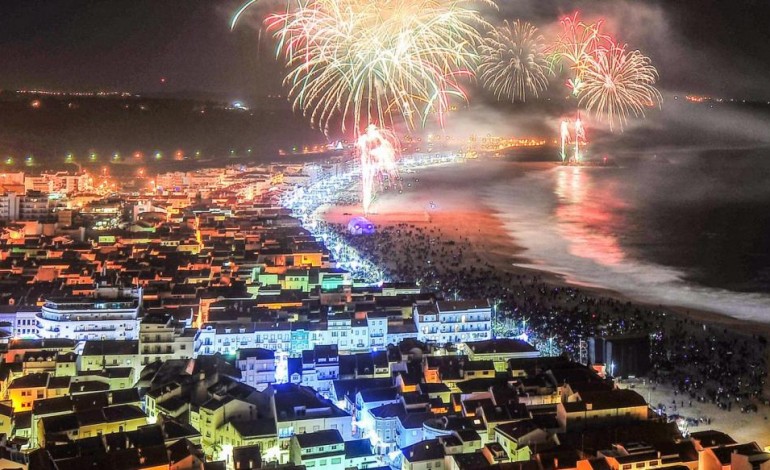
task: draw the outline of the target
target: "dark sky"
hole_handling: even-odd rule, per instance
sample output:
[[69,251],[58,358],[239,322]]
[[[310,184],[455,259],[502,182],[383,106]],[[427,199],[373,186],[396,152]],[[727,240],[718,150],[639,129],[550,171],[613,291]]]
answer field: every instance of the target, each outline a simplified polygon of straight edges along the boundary
[[254,92],[266,74],[260,73],[258,60],[273,62],[271,55],[257,53],[257,33],[249,28],[242,28],[234,33],[229,30],[227,12],[236,8],[240,1],[200,0],[1,0],[0,5],[0,88],[43,87],[57,89],[78,89],[85,90],[101,88],[148,92],[202,91],[226,94],[234,98]]
[[[63,90],[113,89],[140,92],[177,92],[200,91],[222,94],[232,99],[279,91],[280,75],[268,47],[258,54],[257,32],[245,25],[230,33],[227,16],[240,4],[240,0],[0,0],[0,88],[10,89],[40,87]],[[651,56],[661,73],[661,86],[669,90],[708,92],[730,97],[750,97],[770,99],[770,93],[765,92],[765,78],[770,70],[770,2],[765,0],[558,0],[500,0],[501,10],[498,16],[511,17],[521,16],[541,24],[580,7],[588,14],[606,14],[616,34]]]

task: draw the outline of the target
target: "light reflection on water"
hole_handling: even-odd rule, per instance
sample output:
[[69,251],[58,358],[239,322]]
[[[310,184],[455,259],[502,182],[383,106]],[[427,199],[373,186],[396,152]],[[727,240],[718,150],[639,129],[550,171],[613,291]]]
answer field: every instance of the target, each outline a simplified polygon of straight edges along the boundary
[[554,192],[557,197],[557,204],[554,213],[559,234],[568,244],[568,250],[571,255],[588,259],[605,266],[613,266],[621,264],[626,257],[618,239],[610,228],[621,224],[619,212],[628,205],[623,199],[616,180],[605,184],[596,184],[596,180],[590,176],[589,171],[602,171],[601,169],[574,167],[558,167],[555,181]]
[[[517,265],[562,274],[568,282],[610,289],[642,301],[695,308],[719,312],[738,318],[770,323],[770,295],[758,292],[745,293],[705,286],[687,278],[687,270],[657,262],[646,255],[648,247],[657,245],[648,217],[638,211],[640,187],[645,188],[644,197],[657,193],[661,197],[682,197],[680,187],[654,186],[645,180],[632,182],[640,176],[637,170],[598,168],[557,167],[543,172],[535,172],[483,189],[485,202],[495,209],[516,243],[524,249]],[[672,250],[683,249],[681,245],[672,245]],[[660,214],[659,217],[667,218],[671,214]],[[680,210],[675,216],[684,217]]]

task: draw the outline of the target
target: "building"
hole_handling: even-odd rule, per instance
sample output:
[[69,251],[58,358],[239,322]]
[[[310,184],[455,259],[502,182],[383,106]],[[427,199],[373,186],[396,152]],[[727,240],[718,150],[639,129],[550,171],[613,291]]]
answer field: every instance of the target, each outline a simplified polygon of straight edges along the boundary
[[317,345],[311,350],[306,350],[302,352],[302,384],[312,388],[323,395],[328,396],[331,388],[332,382],[338,379],[340,370],[338,349],[336,345]]
[[141,364],[146,365],[152,362],[174,359],[188,359],[194,356],[194,338],[196,330],[185,328],[184,324],[176,324],[170,316],[145,316],[139,325],[139,351],[141,355]]
[[447,468],[448,462],[445,458],[447,454],[443,443],[438,439],[421,441],[409,446],[403,447],[401,451],[403,455],[401,469],[404,470],[443,470]]
[[14,192],[7,192],[0,195],[0,220],[13,221],[20,219],[20,196]]
[[290,460],[293,465],[303,465],[307,468],[324,468],[330,470],[342,470],[354,468],[361,469],[375,468],[379,465],[373,453],[368,439],[351,440],[345,441],[338,430],[323,430],[315,432],[295,435],[291,439]]
[[551,441],[552,437],[549,433],[538,426],[530,419],[514,422],[504,423],[495,427],[494,432],[494,441],[498,443],[511,461],[526,461],[530,460],[536,448]]
[[68,338],[78,340],[130,340],[137,339],[139,335],[139,314],[141,306],[141,288],[131,297],[107,298],[95,298],[80,296],[47,299],[37,315],[38,327],[38,334],[43,338]]
[[262,391],[272,384],[276,382],[276,360],[274,351],[262,348],[244,348],[238,350],[238,354],[236,362],[237,367],[241,370],[242,377],[242,381],[246,384],[258,390]]
[[80,373],[89,371],[94,372],[102,371],[108,374],[108,369],[116,369],[128,372],[127,380],[134,381],[136,377],[136,373],[140,365],[139,342],[135,340],[126,340],[122,341],[110,340],[96,340],[94,341],[86,341],[80,354],[77,359],[77,368]]
[[563,401],[557,404],[556,417],[561,429],[583,428],[600,426],[615,422],[624,422],[643,421],[648,419],[650,411],[645,399],[636,391],[628,389],[615,389],[608,391],[591,391],[577,392],[577,401]]
[[645,335],[626,335],[622,336],[600,337],[592,337],[588,339],[588,357],[591,364],[604,364],[604,369],[611,377],[641,377],[648,373],[651,367],[650,356],[650,337]]
[[288,463],[291,437],[295,435],[316,432],[323,430],[337,430],[344,440],[350,440],[354,438],[352,431],[352,420],[349,414],[340,409],[329,400],[322,397],[310,388],[287,384],[275,385],[274,400],[279,442],[281,453],[280,463]]
[[85,412],[76,412],[43,418],[39,421],[37,435],[41,445],[51,442],[65,442],[114,433],[137,430],[138,428],[147,424],[147,419],[141,409],[133,405],[117,405]]
[[19,197],[19,220],[34,220],[39,221],[48,218],[52,213],[52,205],[47,193],[35,191],[28,191],[25,196]]
[[417,338],[421,341],[442,345],[462,342],[488,340],[492,338],[492,309],[487,300],[469,300],[467,301],[440,301],[430,304],[419,304],[414,307],[413,317],[417,330]]
[[329,468],[329,470],[342,470],[346,468],[344,463],[345,449],[345,442],[338,430],[319,430],[319,431],[295,435],[291,438],[290,459],[291,463],[298,465],[305,465],[306,468],[321,467]]
[[483,341],[463,342],[463,352],[468,355],[469,359],[473,361],[492,360],[496,371],[504,373],[507,369],[509,360],[521,358],[532,358],[540,356],[538,350],[530,344],[520,339],[500,338]]

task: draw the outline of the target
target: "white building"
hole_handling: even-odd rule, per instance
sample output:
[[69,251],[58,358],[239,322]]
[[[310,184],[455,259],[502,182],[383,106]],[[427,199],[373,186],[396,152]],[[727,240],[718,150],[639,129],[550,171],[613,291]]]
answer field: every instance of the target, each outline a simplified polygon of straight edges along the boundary
[[372,350],[379,350],[383,349],[387,346],[386,339],[388,328],[388,312],[375,312],[377,311],[367,313],[367,321],[369,345]]
[[37,191],[47,193],[53,192],[54,189],[53,182],[47,175],[31,176],[33,175],[25,175],[24,181],[25,191]]
[[188,359],[193,357],[194,351],[194,342],[195,330],[184,328],[184,324],[175,324],[170,317],[150,317],[143,318],[139,328],[139,349],[142,365],[146,365],[156,361],[164,361],[175,359]]
[[[291,324],[287,322],[261,322],[241,324],[208,322],[204,324],[196,333],[194,345],[195,355],[202,354],[234,354],[241,349],[258,348],[268,349],[277,353],[286,353],[292,350],[292,337]],[[328,344],[315,340],[317,344]],[[296,352],[301,353],[303,347]]]
[[13,221],[18,220],[20,215],[20,196],[13,192],[7,192],[7,193],[0,195],[0,220]]
[[92,183],[94,179],[86,173],[80,173],[72,174],[68,172],[58,172],[51,174],[47,174],[41,175],[51,181],[51,185],[52,191],[68,194],[91,191],[93,187]]
[[19,307],[15,314],[15,327],[13,333],[14,336],[19,337],[23,337],[34,338],[38,336],[38,316],[40,312],[40,309],[35,307],[28,307]]
[[419,340],[439,344],[487,340],[492,338],[492,309],[487,300],[469,300],[465,301],[439,301],[434,304],[420,305],[415,306],[413,314]]
[[280,451],[280,463],[287,463],[289,459],[289,452],[292,435],[316,432],[323,430],[337,430],[345,441],[353,440],[351,416],[336,406],[329,400],[323,398],[313,390],[306,387],[285,384],[275,386],[275,392],[274,399]]
[[264,390],[270,385],[276,382],[276,363],[274,351],[262,348],[239,349],[238,353],[236,366],[240,369],[242,374],[241,381],[252,387],[260,391]]
[[137,339],[139,335],[139,313],[141,306],[141,289],[138,289],[137,297],[93,298],[81,296],[47,299],[37,315],[38,331],[39,336],[43,338],[66,338],[78,340],[116,340]]

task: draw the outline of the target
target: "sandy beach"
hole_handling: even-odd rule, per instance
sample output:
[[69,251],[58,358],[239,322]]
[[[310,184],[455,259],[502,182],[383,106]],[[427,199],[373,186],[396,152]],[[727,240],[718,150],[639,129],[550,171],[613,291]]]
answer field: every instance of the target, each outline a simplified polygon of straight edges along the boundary
[[[486,160],[432,168],[402,175],[404,187],[399,191],[391,191],[379,195],[373,205],[373,213],[367,216],[378,228],[410,227],[418,233],[441,234],[442,239],[454,238],[472,252],[467,259],[477,259],[476,265],[482,264],[496,271],[537,278],[539,283],[555,286],[570,286],[568,279],[556,273],[532,268],[525,249],[511,236],[510,223],[506,225],[497,212],[484,201],[484,186],[502,183],[516,184],[516,178],[555,169],[554,163],[519,163],[496,160]],[[702,338],[711,335],[726,338],[737,338],[721,332],[723,328],[736,333],[750,343],[757,334],[770,335],[770,325],[746,321],[729,316],[726,312],[711,311],[675,306],[662,306],[640,301],[616,291],[578,284],[580,290],[592,296],[614,299],[621,305],[631,301],[634,307],[676,313],[668,318],[666,328],[676,329],[678,318],[690,320],[683,322],[691,333]],[[708,402],[689,405],[681,414],[688,417],[713,417],[713,426],[702,425],[694,430],[719,429],[731,434],[739,441],[755,440],[762,445],[770,445],[770,427],[764,417],[770,415],[770,407],[759,405],[759,414],[742,414],[736,402],[731,412],[721,410],[714,404]],[[361,214],[359,206],[332,206],[323,214],[327,222],[345,224],[354,216]],[[652,405],[671,402],[674,389],[671,384],[659,384],[655,390],[639,389]]]
[[[512,164],[494,160],[492,165],[485,162],[470,161],[459,165],[449,165],[402,175],[403,187],[400,192],[390,191],[378,195],[373,205],[373,212],[365,216],[377,226],[392,226],[403,223],[428,229],[441,228],[443,232],[454,235],[459,238],[468,238],[476,254],[484,261],[503,271],[532,273],[536,270],[516,266],[529,262],[523,256],[524,249],[518,246],[492,208],[483,202],[479,188],[474,182],[475,178],[485,182],[509,180],[513,177],[524,176],[527,172],[542,171],[555,167],[553,163],[522,163]],[[354,216],[362,214],[360,206],[331,206],[324,214],[326,222],[345,224]],[[560,276],[542,271],[536,271],[554,282],[563,282]],[[500,166],[516,165],[504,173],[499,172]]]
[[[530,267],[532,263],[527,257],[525,249],[517,243],[498,216],[497,212],[483,201],[483,186],[507,182],[515,185],[515,179],[530,173],[553,169],[558,164],[543,162],[522,163],[497,160],[471,160],[464,163],[432,168],[402,175],[403,185],[401,192],[391,191],[378,195],[367,218],[377,226],[384,227],[404,223],[426,229],[439,228],[446,234],[454,233],[457,238],[468,238],[475,254],[485,262],[502,271],[525,274],[538,274],[544,281],[558,285],[574,285],[599,295],[640,304],[658,306],[609,289],[577,283],[571,283],[559,274]],[[721,325],[748,335],[760,333],[770,337],[770,324],[747,321],[735,318],[724,312],[672,305],[666,305],[667,309],[698,322]],[[324,220],[333,223],[346,224],[353,216],[362,214],[360,206],[342,206],[331,206],[324,214]]]
[[[695,432],[711,429],[724,430],[735,440],[740,443],[754,441],[764,447],[770,445],[770,409],[765,406],[760,406],[757,413],[753,412],[742,413],[737,404],[731,412],[720,408],[713,404],[691,400],[681,394],[675,394],[672,387],[659,384],[653,386],[648,382],[640,380],[619,383],[619,388],[632,388],[639,393],[653,406],[664,403],[667,407],[667,411],[676,413],[685,418],[692,418],[697,420],[701,418],[711,418],[711,424],[703,423],[696,426],[688,426],[688,432]],[[676,400],[676,407],[672,408]]]

